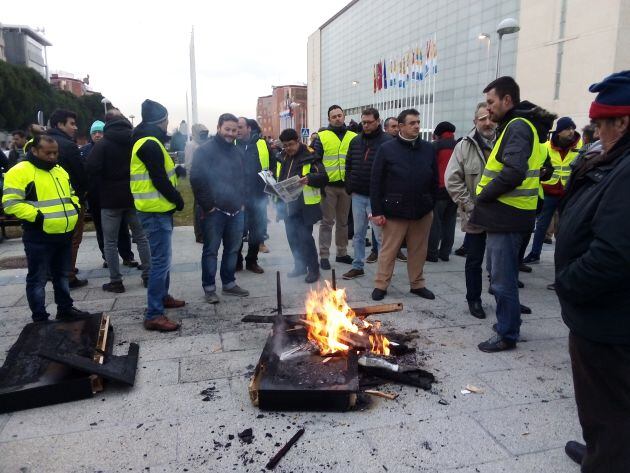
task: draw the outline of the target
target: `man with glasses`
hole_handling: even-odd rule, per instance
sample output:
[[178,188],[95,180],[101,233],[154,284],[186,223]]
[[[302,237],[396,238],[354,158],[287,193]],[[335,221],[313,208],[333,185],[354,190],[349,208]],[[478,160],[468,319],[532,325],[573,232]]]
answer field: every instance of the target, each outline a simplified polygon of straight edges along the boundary
[[[346,190],[351,197],[354,223],[354,234],[353,239],[354,257],[351,270],[343,275],[343,279],[352,279],[364,276],[365,240],[369,218],[371,214],[371,208],[369,199],[372,165],[377,151],[382,144],[393,139],[382,130],[378,109],[368,108],[362,112],[361,119],[363,131],[351,140],[346,161]],[[381,228],[376,226],[375,231],[376,241],[381,239]]]

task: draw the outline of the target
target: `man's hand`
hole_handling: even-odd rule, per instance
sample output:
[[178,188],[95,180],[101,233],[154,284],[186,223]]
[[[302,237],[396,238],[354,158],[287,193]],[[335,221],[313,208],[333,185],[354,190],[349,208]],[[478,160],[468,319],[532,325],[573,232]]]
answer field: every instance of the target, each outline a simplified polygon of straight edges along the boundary
[[379,215],[381,216],[370,216],[369,218],[375,225],[379,226],[383,226],[385,225],[387,221],[385,216],[383,215]]
[[302,185],[308,185],[308,176],[305,176],[300,178],[299,183]]

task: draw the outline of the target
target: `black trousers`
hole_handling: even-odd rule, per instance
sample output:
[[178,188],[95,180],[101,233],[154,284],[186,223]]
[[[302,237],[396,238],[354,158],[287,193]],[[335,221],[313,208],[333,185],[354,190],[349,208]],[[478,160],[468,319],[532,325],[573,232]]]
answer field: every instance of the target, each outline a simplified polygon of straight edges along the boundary
[[611,345],[594,342],[572,333],[569,336],[569,346],[578,414],[587,448],[587,452],[582,464],[582,473],[630,473],[630,345]]
[[[134,260],[134,255],[131,246],[131,238],[129,232],[129,228],[127,222],[122,222],[120,226],[118,237],[118,248],[119,254],[124,261],[130,261]],[[102,227],[101,212],[101,208],[96,201],[88,199],[89,208],[96,233],[97,241],[103,260],[105,260],[104,251],[104,243]]]
[[430,232],[428,245],[427,256],[435,258],[439,257],[446,259],[450,255],[453,245],[457,214],[457,205],[449,197],[436,200],[434,208],[434,215]]
[[294,215],[285,219],[285,228],[288,241],[294,260],[295,268],[299,270],[307,270],[310,272],[319,272],[319,266],[317,250],[313,236],[313,225],[304,223],[301,215]]
[[[246,264],[252,264],[257,263],[260,244],[264,243],[264,236],[266,229],[266,221],[267,217],[266,206],[267,202],[266,197],[263,199],[257,199],[253,202],[247,205],[245,215],[244,236],[247,235],[248,239],[248,250],[245,258]],[[237,266],[241,266],[243,261],[242,253],[243,243],[241,243],[237,256]]]
[[465,264],[466,296],[467,301],[472,302],[481,301],[482,285],[482,266],[484,258],[486,243],[486,232],[481,233],[466,233],[467,249],[466,260]]

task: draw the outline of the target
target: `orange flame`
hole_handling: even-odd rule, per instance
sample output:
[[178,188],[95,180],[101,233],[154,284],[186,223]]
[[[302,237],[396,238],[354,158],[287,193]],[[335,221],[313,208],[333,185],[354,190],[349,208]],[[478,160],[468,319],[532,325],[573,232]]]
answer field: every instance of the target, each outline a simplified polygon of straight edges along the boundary
[[364,330],[369,333],[370,350],[378,354],[389,355],[389,339],[376,332],[377,327],[363,320],[359,321],[361,328],[353,321],[355,314],[346,302],[346,293],[344,289],[333,289],[328,281],[325,281],[326,287],[316,290],[310,290],[305,304],[306,308],[306,320],[308,339],[317,344],[321,355],[327,355],[342,352],[346,352],[351,349],[353,339],[350,334],[365,335]]

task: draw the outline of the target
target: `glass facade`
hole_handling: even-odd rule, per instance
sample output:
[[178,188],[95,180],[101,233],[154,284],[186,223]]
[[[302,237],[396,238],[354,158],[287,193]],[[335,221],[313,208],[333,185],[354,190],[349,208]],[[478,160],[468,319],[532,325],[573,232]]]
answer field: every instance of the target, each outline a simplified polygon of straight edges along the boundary
[[[475,105],[483,99],[482,89],[494,78],[498,45],[497,25],[505,17],[519,18],[520,0],[402,0],[387,3],[377,0],[359,0],[321,29],[320,87],[321,97],[321,125],[327,125],[327,108],[336,103],[347,111],[347,122],[352,119],[360,121],[360,111],[367,106],[376,106],[384,119],[412,106],[421,109],[425,100],[432,112],[423,115],[422,127],[431,129],[442,120],[456,124],[458,137],[471,130]],[[425,82],[408,83],[406,89],[391,88],[374,93],[374,68],[376,63],[402,57],[404,52],[420,47],[426,55],[425,45],[428,39],[433,39],[437,47],[437,74]],[[518,34],[503,36],[500,75],[514,75],[516,67],[516,50]],[[431,90],[435,90],[435,102],[433,106]]]

